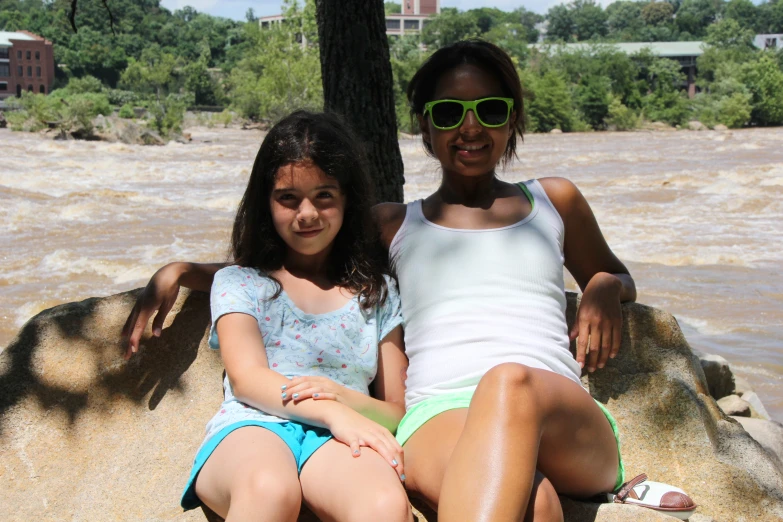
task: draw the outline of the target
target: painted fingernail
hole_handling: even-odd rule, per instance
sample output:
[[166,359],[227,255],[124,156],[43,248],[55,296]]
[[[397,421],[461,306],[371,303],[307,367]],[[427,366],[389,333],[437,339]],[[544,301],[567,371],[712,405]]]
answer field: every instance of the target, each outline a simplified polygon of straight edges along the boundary
[[294,393],[292,396],[293,399],[297,399],[299,397],[299,393]]
[[287,393],[286,392],[282,392],[284,393],[281,393],[281,398],[285,399],[287,397]]
[[287,389],[287,384],[286,386],[285,384],[281,386],[281,390],[284,391]]
[[398,463],[395,458],[394,460],[393,458],[392,463],[395,467],[396,465],[397,467]]
[[319,395],[320,394],[316,393],[312,396],[317,397],[319,397]]
[[406,479],[406,478],[405,474],[401,474],[400,477],[401,481],[405,481]]

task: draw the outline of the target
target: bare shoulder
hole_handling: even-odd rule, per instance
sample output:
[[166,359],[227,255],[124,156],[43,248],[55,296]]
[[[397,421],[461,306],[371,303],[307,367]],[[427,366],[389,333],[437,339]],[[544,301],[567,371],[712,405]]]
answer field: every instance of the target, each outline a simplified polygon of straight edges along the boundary
[[407,208],[407,204],[386,202],[377,204],[372,208],[373,216],[380,230],[383,244],[388,248],[397,232],[405,219]]
[[547,177],[538,179],[555,208],[564,220],[567,216],[576,212],[583,212],[587,208],[587,203],[584,197],[574,183],[566,178],[554,177]]

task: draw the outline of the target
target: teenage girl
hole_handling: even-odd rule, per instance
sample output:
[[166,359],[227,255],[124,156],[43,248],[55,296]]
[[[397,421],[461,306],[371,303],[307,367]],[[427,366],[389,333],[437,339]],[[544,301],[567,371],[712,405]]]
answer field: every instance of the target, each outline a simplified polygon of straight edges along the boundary
[[[457,43],[436,51],[409,82],[408,96],[413,114],[419,121],[424,146],[442,165],[442,184],[432,196],[407,204],[383,203],[373,210],[399,276],[407,355],[406,414],[398,427],[397,438],[404,448],[408,491],[438,510],[440,521],[563,521],[558,494],[583,498],[615,490],[624,480],[614,419],[580,386],[580,371],[602,368],[620,349],[622,324],[621,303],[636,299],[634,280],[606,243],[586,199],[568,179],[544,178],[517,184],[504,183],[496,175],[498,167],[513,159],[524,127],[522,87],[511,58],[494,45],[476,40]],[[128,319],[129,350],[136,348],[150,316],[159,309],[152,331],[156,336],[181,284],[203,288],[216,268],[211,265],[169,264],[155,274]],[[563,265],[573,275],[583,293],[575,323],[569,332],[566,325]],[[570,341],[576,339],[576,354],[569,352]]]
[[392,434],[404,413],[404,385],[402,373],[405,366],[399,298],[387,272],[388,256],[378,243],[370,209],[371,195],[369,177],[356,140],[334,116],[297,111],[271,129],[260,148],[234,224],[231,247],[235,264],[217,271],[212,285],[210,347],[220,350],[226,371],[225,399],[219,411],[207,425],[206,437],[198,452],[181,503],[187,510],[203,503],[228,521],[249,520],[296,521],[303,500],[323,521],[413,520],[401,479],[405,479],[401,448]]

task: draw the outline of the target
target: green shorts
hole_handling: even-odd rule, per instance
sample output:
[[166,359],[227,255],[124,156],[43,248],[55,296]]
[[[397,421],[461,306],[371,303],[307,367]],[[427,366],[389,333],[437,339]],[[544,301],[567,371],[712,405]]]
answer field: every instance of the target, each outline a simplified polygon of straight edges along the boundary
[[[422,426],[428,421],[439,414],[452,409],[468,408],[475,390],[468,390],[439,396],[435,396],[417,404],[408,410],[398,426],[396,433],[397,440],[402,445]],[[615,488],[615,492],[625,481],[625,470],[620,450],[619,432],[616,421],[608,410],[602,403],[595,401],[606,417],[610,424],[616,440],[618,452],[618,459],[619,463]]]

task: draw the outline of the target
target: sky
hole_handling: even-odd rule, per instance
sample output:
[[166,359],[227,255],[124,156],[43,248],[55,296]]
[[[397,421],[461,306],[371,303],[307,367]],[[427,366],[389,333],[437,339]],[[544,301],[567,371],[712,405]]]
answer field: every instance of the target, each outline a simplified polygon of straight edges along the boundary
[[[162,0],[162,5],[172,11],[190,5],[198,11],[207,13],[211,15],[241,20],[245,20],[245,14],[249,8],[253,8],[256,16],[266,16],[280,13],[281,0]],[[510,11],[522,6],[529,10],[543,14],[552,6],[559,3],[563,3],[564,0],[441,0],[441,7],[455,7],[461,10],[483,7],[496,7],[503,10]],[[598,0],[605,5],[611,0]]]

